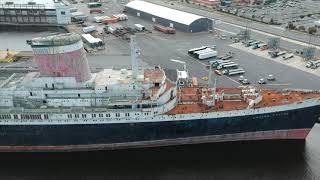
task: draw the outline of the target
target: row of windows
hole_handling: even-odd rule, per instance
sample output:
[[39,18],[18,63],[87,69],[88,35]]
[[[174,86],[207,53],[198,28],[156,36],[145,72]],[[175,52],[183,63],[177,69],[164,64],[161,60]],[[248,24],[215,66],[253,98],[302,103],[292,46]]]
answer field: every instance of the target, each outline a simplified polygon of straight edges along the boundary
[[11,117],[11,116],[7,114],[8,115],[0,115],[0,119],[10,119]]
[[[13,118],[15,119],[23,119],[21,120],[32,119],[42,119],[41,115],[39,114],[24,114],[20,115],[20,118],[19,117],[16,113],[14,116],[13,114]],[[0,119],[11,119],[11,115],[9,114],[5,114],[7,115],[0,115]],[[44,114],[44,119],[49,119],[49,118],[48,114]]]
[[[106,117],[111,117],[111,114],[105,114],[105,115],[101,113],[99,114],[91,114],[91,118],[95,118],[97,117],[101,118]],[[78,118],[81,116],[78,114],[68,114],[67,117],[70,118]],[[86,114],[82,114],[81,117],[83,118],[87,118],[87,115]],[[120,113],[115,113],[115,117],[120,117]],[[130,113],[125,113],[125,117],[130,117]],[[149,113],[147,112],[145,112],[144,115],[149,115]],[[135,113],[135,115],[139,115],[139,113]],[[154,114],[157,114],[157,112],[154,112]]]

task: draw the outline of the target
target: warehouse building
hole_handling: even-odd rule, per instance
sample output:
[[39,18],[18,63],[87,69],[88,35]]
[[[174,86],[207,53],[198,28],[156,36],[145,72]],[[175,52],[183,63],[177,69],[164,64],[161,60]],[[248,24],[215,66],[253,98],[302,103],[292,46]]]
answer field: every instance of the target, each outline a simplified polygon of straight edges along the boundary
[[176,10],[162,6],[147,2],[138,0],[135,0],[128,3],[126,7],[127,12],[134,15],[153,22],[156,24],[159,24],[177,29],[186,32],[196,32],[207,31],[212,29],[212,20],[204,17]]
[[15,24],[52,24],[63,25],[71,23],[70,8],[64,4],[61,0],[0,0],[0,24],[6,24],[4,23]]

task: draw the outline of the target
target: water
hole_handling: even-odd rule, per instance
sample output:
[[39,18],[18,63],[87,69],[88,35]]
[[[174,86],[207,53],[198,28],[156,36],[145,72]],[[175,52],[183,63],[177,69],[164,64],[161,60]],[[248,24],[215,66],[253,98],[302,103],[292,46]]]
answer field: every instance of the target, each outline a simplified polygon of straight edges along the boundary
[[34,28],[30,27],[22,28],[8,27],[0,26],[0,50],[5,50],[9,47],[9,50],[18,51],[31,51],[31,47],[26,42],[26,40],[31,40],[32,38],[45,36],[59,32],[65,32],[65,30],[60,28],[48,27],[40,27]]
[[45,179],[52,179],[67,180],[71,179],[84,180],[139,180],[143,179],[168,180],[206,180],[211,179],[236,180],[282,180],[286,179],[293,180],[320,180],[320,149],[319,145],[320,135],[320,125],[317,125],[311,132],[305,144],[285,141],[251,142],[223,143],[199,145],[189,145],[185,146],[142,149],[112,151],[59,153],[18,153],[0,154],[0,178],[8,180]]

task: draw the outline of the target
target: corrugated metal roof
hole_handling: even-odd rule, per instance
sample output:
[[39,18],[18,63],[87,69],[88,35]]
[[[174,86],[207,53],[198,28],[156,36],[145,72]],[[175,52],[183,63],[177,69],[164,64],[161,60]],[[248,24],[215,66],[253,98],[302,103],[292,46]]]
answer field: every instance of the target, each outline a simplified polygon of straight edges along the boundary
[[189,13],[173,9],[158,5],[143,1],[137,0],[135,0],[130,2],[125,6],[142,12],[143,12],[159,17],[170,20],[174,22],[177,22],[182,24],[189,25],[196,20],[197,20],[204,17]]

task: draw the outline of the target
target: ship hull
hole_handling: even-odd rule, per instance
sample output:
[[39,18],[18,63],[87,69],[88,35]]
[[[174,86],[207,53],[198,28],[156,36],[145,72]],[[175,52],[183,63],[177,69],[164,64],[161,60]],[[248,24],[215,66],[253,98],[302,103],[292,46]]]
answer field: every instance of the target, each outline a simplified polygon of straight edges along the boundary
[[195,120],[178,120],[158,122],[146,122],[102,124],[36,125],[0,125],[0,151],[83,151],[109,149],[120,149],[177,145],[205,143],[223,142],[230,141],[265,140],[274,139],[297,139],[304,140],[314,125],[318,121],[320,110],[318,106],[303,108],[282,112],[222,118],[201,119]]

